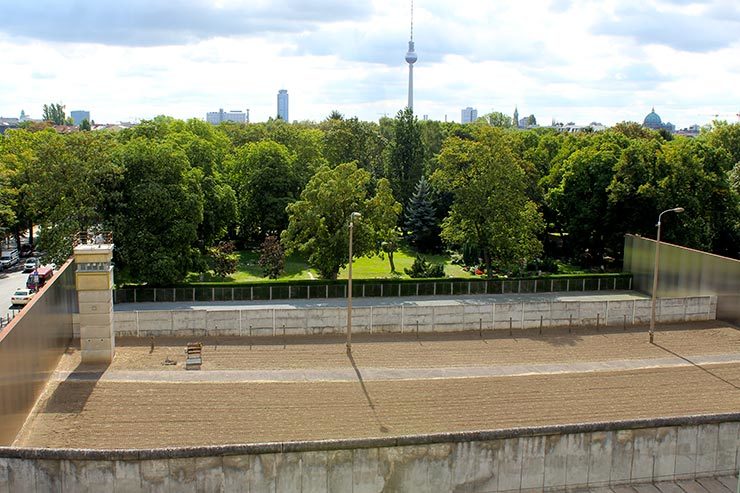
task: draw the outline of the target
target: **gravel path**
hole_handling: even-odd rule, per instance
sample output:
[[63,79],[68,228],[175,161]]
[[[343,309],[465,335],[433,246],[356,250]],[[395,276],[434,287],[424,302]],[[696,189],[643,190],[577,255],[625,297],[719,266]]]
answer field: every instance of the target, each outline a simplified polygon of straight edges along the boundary
[[[589,330],[542,335],[532,333],[483,339],[476,334],[448,336],[437,335],[432,339],[367,338],[354,341],[353,361],[347,358],[341,339],[290,340],[284,350],[278,339],[251,346],[245,340],[223,341],[206,346],[201,372],[160,365],[169,353],[180,359],[186,340],[156,341],[152,354],[147,340],[121,341],[114,363],[106,369],[79,366],[78,350],[71,348],[58,367],[58,378],[50,382],[15,445],[53,447],[120,448],[155,447],[380,436],[446,432],[737,411],[740,407],[740,330],[722,323],[703,323],[686,326],[661,326],[656,334],[656,345],[649,345],[644,330],[604,332]],[[259,375],[271,377],[261,382]]]

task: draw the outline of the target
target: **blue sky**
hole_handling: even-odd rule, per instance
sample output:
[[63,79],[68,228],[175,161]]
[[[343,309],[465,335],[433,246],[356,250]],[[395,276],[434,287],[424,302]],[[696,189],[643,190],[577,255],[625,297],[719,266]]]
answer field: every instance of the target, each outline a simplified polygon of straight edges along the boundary
[[[69,110],[88,109],[96,122],[128,121],[166,114],[181,118],[204,118],[207,111],[249,108],[252,121],[263,121],[276,113],[276,93],[281,87],[289,90],[291,119],[323,120],[333,109],[368,120],[395,113],[405,105],[408,70],[403,59],[409,36],[409,4],[395,0],[146,0],[37,0],[26,2],[4,0],[0,22],[0,116],[16,116],[22,111],[39,118],[44,103],[61,102]],[[535,113],[539,122],[614,123],[625,120],[641,121],[654,105],[661,116],[681,127],[710,121],[716,116],[734,122],[740,109],[740,3],[735,0],[670,1],[656,0],[523,0],[518,2],[498,0],[415,0],[415,42],[419,60],[415,66],[415,113],[459,122],[462,107],[473,106],[482,114],[495,110],[511,114],[516,105],[521,115]]]

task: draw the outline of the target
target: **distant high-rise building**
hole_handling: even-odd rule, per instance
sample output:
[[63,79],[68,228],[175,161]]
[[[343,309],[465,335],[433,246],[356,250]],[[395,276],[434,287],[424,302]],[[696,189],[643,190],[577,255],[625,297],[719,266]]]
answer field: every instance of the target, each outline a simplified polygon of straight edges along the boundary
[[408,102],[407,107],[413,110],[413,65],[417,60],[417,55],[414,50],[413,31],[413,0],[411,2],[411,22],[410,39],[408,45],[408,50],[405,56],[405,60],[409,66]]
[[289,100],[288,91],[284,89],[280,89],[278,93],[277,98],[277,117],[287,122],[289,121]]
[[461,110],[461,124],[471,123],[476,121],[478,117],[477,109],[470,107],[468,107]]
[[240,110],[224,111],[223,109],[219,109],[219,111],[215,112],[208,112],[207,114],[206,121],[211,124],[215,125],[225,121],[229,121],[239,123],[245,123],[247,120],[247,114]]
[[515,106],[515,110],[513,116],[513,126],[518,128],[519,126],[519,116],[518,107]]
[[74,125],[79,126],[84,120],[88,120],[90,123],[90,112],[82,110],[78,110],[72,111],[70,113]]

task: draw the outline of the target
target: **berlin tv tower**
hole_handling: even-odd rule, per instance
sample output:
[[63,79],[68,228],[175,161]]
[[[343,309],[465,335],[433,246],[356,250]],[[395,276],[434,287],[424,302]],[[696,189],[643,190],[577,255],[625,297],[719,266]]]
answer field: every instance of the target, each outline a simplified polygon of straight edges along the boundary
[[411,2],[411,28],[409,45],[408,50],[405,56],[405,60],[409,65],[409,73],[408,96],[408,108],[413,110],[413,65],[417,60],[417,55],[414,50],[413,31],[413,0]]

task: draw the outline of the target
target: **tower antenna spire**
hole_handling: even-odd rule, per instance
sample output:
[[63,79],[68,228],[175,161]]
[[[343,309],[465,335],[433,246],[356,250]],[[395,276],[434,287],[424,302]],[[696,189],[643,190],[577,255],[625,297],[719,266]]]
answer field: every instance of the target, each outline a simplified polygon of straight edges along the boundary
[[408,45],[408,50],[406,54],[405,59],[409,66],[409,75],[408,98],[408,102],[407,107],[413,111],[413,65],[417,60],[417,55],[414,49],[413,32],[413,0],[411,0],[411,8],[410,39]]
[[410,31],[410,38],[412,42],[413,40],[413,17],[414,5],[413,0],[411,0],[411,12]]

